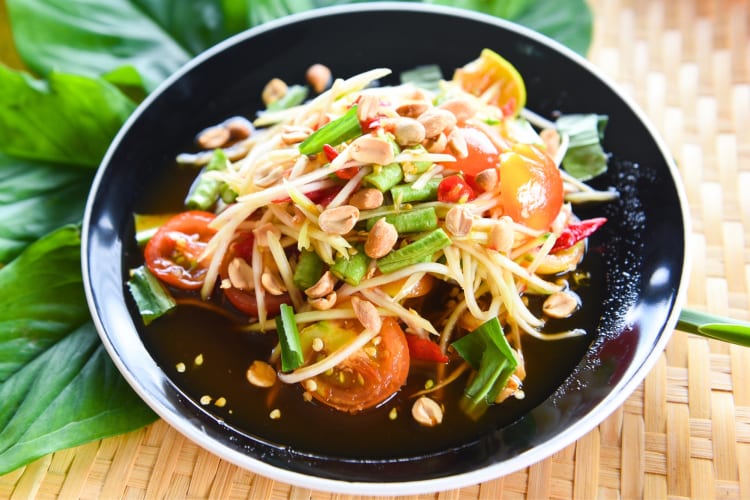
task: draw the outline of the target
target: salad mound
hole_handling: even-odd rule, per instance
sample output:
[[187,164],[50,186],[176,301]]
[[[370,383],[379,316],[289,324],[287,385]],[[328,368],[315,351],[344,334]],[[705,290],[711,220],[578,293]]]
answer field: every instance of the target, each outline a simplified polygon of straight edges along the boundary
[[[400,85],[381,85],[392,71],[381,67],[344,79],[333,79],[327,67],[317,64],[308,71],[309,87],[272,79],[261,93],[266,106],[253,121],[236,116],[197,134],[200,151],[179,155],[178,162],[200,168],[180,213],[161,216],[136,215],[137,237],[144,246],[145,265],[133,271],[129,286],[147,324],[184,302],[199,300],[235,320],[246,335],[276,336],[276,346],[266,358],[247,352],[247,383],[271,391],[266,403],[273,407],[273,391],[283,387],[297,389],[305,401],[353,415],[384,405],[401,391],[416,366],[433,374],[423,389],[410,394],[412,419],[426,427],[438,426],[444,419],[446,385],[464,383],[459,407],[473,419],[507,398],[524,398],[524,337],[553,341],[586,334],[582,329],[547,331],[548,319],[574,316],[581,304],[575,289],[588,238],[606,219],[578,220],[572,202],[612,199],[617,193],[595,191],[560,167],[571,154],[607,163],[604,154],[581,155],[578,135],[596,133],[597,140],[582,145],[599,153],[598,132],[603,117],[567,116],[565,129],[524,109],[527,94],[521,76],[506,59],[486,48],[477,59],[456,70],[453,78],[444,81],[438,67],[424,66],[402,76]],[[269,417],[282,418],[276,409]]]

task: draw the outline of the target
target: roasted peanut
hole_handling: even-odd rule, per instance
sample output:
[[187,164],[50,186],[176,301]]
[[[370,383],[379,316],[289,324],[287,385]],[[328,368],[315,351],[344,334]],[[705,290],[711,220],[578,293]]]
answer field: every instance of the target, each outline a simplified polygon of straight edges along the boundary
[[578,298],[569,292],[562,291],[554,293],[547,297],[543,304],[542,309],[546,315],[555,318],[568,318],[579,306]]
[[455,205],[447,213],[445,219],[445,228],[451,233],[456,236],[465,236],[469,234],[473,225],[473,218],[470,210],[463,206]]
[[320,215],[318,221],[320,228],[325,232],[329,234],[337,234],[342,235],[347,233],[353,229],[359,218],[359,210],[355,207],[351,205],[343,205],[338,207],[324,210]]
[[399,105],[396,109],[396,112],[401,116],[415,118],[419,116],[425,112],[430,108],[430,104],[424,100],[406,100]]
[[337,295],[334,290],[327,295],[323,297],[313,298],[308,298],[308,301],[314,309],[322,311],[331,309],[335,305],[337,301]]
[[426,150],[431,153],[443,153],[447,147],[448,139],[444,133],[440,133],[437,137],[430,139],[424,140],[423,144]]
[[288,90],[287,84],[282,80],[278,78],[273,78],[267,83],[262,92],[261,96],[264,104],[268,105],[276,101],[285,96]]
[[451,130],[457,123],[455,115],[449,111],[438,108],[431,108],[420,115],[417,119],[423,126],[425,130],[425,137],[430,138],[434,138],[440,134]]
[[276,373],[273,367],[267,363],[259,360],[254,360],[246,372],[246,378],[253,386],[266,388],[273,386],[276,381]]
[[382,320],[375,306],[369,301],[361,299],[356,296],[352,296],[351,301],[352,307],[358,320],[362,326],[371,332],[379,332],[382,326]]
[[237,116],[227,120],[223,123],[224,127],[228,130],[232,139],[239,140],[248,138],[252,133],[252,125],[245,117]]
[[197,138],[197,142],[200,147],[204,149],[214,149],[222,147],[230,140],[231,134],[229,130],[223,126],[217,125],[206,129],[201,132],[200,133]]
[[358,118],[362,123],[366,123],[376,118],[380,107],[380,100],[377,96],[365,94],[361,96],[358,103],[357,114]]
[[309,67],[306,72],[306,79],[312,88],[316,93],[322,93],[330,84],[332,76],[331,70],[325,65],[317,63]]
[[351,157],[355,160],[362,163],[384,165],[392,162],[394,157],[393,149],[390,144],[386,141],[370,135],[366,135],[358,138],[350,145]]
[[475,183],[485,192],[494,190],[497,185],[499,178],[498,170],[495,168],[488,168],[481,171],[476,175],[475,179]]
[[448,137],[448,146],[453,154],[459,159],[462,159],[468,157],[468,146],[465,138],[463,134],[459,128],[454,128],[450,133]]
[[371,210],[380,207],[383,203],[384,197],[382,192],[375,188],[364,188],[355,192],[349,199],[349,204],[361,210]]
[[269,222],[267,222],[253,229],[253,233],[255,240],[256,244],[261,247],[268,247],[268,234],[270,233],[274,235],[279,239],[281,235],[281,232],[277,226]]
[[477,105],[472,101],[466,98],[456,97],[457,98],[452,98],[440,104],[439,108],[453,113],[458,123],[462,123],[475,115],[477,111]]
[[514,242],[514,233],[512,225],[512,221],[508,216],[504,216],[497,220],[497,221],[489,233],[489,247],[502,253],[509,254]]
[[370,231],[364,246],[364,250],[366,255],[371,258],[376,259],[380,258],[388,254],[394,247],[398,239],[398,233],[394,225],[390,223],[384,218],[380,218],[373,226]]
[[304,292],[309,298],[319,298],[324,297],[331,293],[334,289],[336,279],[330,271],[326,271],[314,285],[306,289]]
[[261,276],[261,283],[263,287],[266,291],[272,295],[277,296],[284,294],[287,290],[283,283],[278,276],[268,271],[264,271]]
[[253,181],[256,186],[261,187],[268,187],[280,180],[283,175],[284,170],[282,166],[270,164],[258,166],[253,175]]
[[432,427],[441,423],[443,419],[443,411],[440,405],[432,399],[426,396],[421,396],[414,403],[411,410],[412,415],[415,421],[424,426]]
[[252,268],[245,259],[236,257],[228,264],[228,274],[231,285],[235,288],[242,290],[250,290],[254,289],[253,272]]
[[407,146],[419,144],[425,139],[425,128],[420,122],[413,118],[401,117],[393,120],[391,124],[393,128],[393,132],[396,143],[402,146]]

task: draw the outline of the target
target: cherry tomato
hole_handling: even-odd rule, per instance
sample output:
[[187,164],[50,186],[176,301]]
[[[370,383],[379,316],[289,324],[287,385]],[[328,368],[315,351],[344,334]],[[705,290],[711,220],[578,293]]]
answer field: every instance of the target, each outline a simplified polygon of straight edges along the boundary
[[207,243],[216,231],[207,225],[216,217],[212,213],[201,211],[188,211],[176,215],[161,226],[147,244],[144,252],[145,262],[150,271],[162,281],[172,286],[183,289],[192,290],[200,288],[204,281],[207,270],[207,262],[199,260],[206,247]]
[[548,228],[558,214],[563,204],[563,182],[558,168],[547,154],[536,146],[524,144],[516,144],[511,151],[503,155],[500,171],[501,199],[504,212],[517,222],[522,223],[532,228],[543,230]]
[[[313,378],[315,390],[311,390],[309,381],[305,386],[316,400],[339,411],[354,413],[377,406],[391,397],[405,384],[410,364],[409,350],[404,332],[395,319],[386,316],[378,336],[379,341],[369,343],[330,371]],[[352,322],[324,321],[303,329],[300,333],[300,339],[308,362],[315,362],[353,340],[359,331]],[[320,338],[323,342],[323,350],[316,352],[312,350],[312,343],[315,338]]]
[[[238,258],[244,259],[249,265],[251,261],[254,242],[254,238],[253,233],[247,232],[242,234],[231,243],[221,267],[220,271],[220,275],[223,280],[228,278],[228,270],[229,264],[233,259]],[[231,286],[227,288],[222,288],[222,291],[231,304],[240,311],[250,316],[254,317],[258,317],[258,307],[255,291],[250,289],[247,290]],[[292,302],[287,293],[277,296],[264,292],[264,298],[265,306],[269,316],[274,316],[279,314],[281,304]]]
[[438,201],[452,203],[465,203],[476,198],[475,194],[468,181],[461,175],[456,174],[445,177],[438,185],[437,194]]
[[[478,129],[471,127],[458,127],[463,134],[467,144],[468,156],[464,158],[456,158],[456,162],[446,162],[445,167],[455,170],[458,170],[469,176],[475,176],[480,172],[488,168],[497,168],[499,161],[499,153],[497,149],[485,133]],[[446,150],[445,153],[452,154],[451,150]]]

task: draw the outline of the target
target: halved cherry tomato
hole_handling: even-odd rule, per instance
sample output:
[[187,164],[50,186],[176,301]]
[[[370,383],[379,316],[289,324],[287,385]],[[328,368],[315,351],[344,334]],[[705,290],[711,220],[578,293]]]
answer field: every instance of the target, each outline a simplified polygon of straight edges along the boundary
[[[446,162],[445,167],[454,170],[458,170],[469,176],[475,176],[480,172],[488,168],[496,168],[499,163],[499,154],[498,150],[485,133],[478,129],[471,127],[458,127],[463,134],[467,144],[468,154],[465,158],[456,158],[456,162]],[[450,150],[446,150],[446,154],[452,154]]]
[[437,189],[437,197],[439,201],[449,203],[465,203],[472,200],[476,197],[474,192],[469,183],[462,175],[457,174],[448,176],[441,180]]
[[199,259],[206,247],[207,243],[216,231],[207,225],[216,217],[212,213],[201,211],[188,211],[176,215],[161,226],[147,244],[144,252],[145,262],[150,271],[162,281],[172,286],[183,289],[192,290],[200,288],[204,281],[207,270],[207,263]]
[[559,213],[563,203],[563,182],[558,168],[550,157],[542,150],[534,145],[516,144],[511,151],[503,155],[500,169],[501,199],[504,212],[517,222],[522,223],[532,228],[542,230],[547,229]]
[[[254,242],[254,236],[252,232],[241,233],[230,245],[225,258],[220,269],[220,276],[225,280],[228,276],[228,267],[230,262],[236,258],[244,259],[249,265],[251,261]],[[258,308],[256,295],[254,290],[250,289],[245,290],[234,286],[230,286],[226,288],[222,288],[223,293],[232,305],[240,311],[250,316],[254,317],[258,317]],[[277,296],[264,292],[264,298],[265,306],[269,316],[274,316],[279,314],[281,304],[292,302],[287,293]]]
[[[414,283],[407,293],[401,297],[403,299],[416,298],[426,295],[434,286],[436,280],[431,274],[425,274],[415,283]],[[385,284],[380,287],[382,291],[383,291],[392,297],[395,297],[406,283],[409,278],[405,277]]]
[[[377,406],[390,398],[405,384],[410,365],[409,350],[405,335],[395,318],[385,317],[378,337],[379,341],[370,343],[330,371],[313,378],[315,390],[311,390],[309,381],[305,386],[316,400],[337,410],[350,413],[355,413]],[[333,321],[323,321],[303,329],[299,334],[307,362],[315,362],[350,342],[359,334],[353,322]],[[323,350],[316,352],[312,350],[312,343],[315,338],[320,338],[323,342]]]

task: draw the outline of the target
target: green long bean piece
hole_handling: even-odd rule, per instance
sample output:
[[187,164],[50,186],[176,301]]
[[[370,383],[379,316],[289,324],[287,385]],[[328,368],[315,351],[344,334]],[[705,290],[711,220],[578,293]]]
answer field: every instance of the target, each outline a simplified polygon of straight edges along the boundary
[[325,264],[315,251],[303,250],[299,256],[293,277],[293,281],[297,287],[304,290],[313,286],[320,279],[324,272]]
[[[394,214],[390,214],[385,216],[386,221],[393,224],[399,234],[417,232],[429,231],[438,227],[438,218],[434,207],[426,207]],[[372,218],[367,220],[367,227],[368,231],[372,228],[379,218]]]
[[363,279],[367,272],[369,262],[369,258],[365,253],[363,247],[358,247],[356,254],[350,255],[348,259],[342,256],[338,256],[329,270],[338,278],[342,279],[349,284],[355,286]]
[[190,209],[206,210],[213,206],[219,197],[225,185],[223,182],[208,175],[209,172],[226,170],[228,163],[228,158],[222,149],[215,149],[210,161],[202,170],[192,185],[184,202],[186,207]]
[[401,166],[397,163],[392,163],[390,164],[384,165],[364,177],[363,182],[366,185],[374,187],[382,192],[385,192],[400,183],[403,179],[403,172]]
[[440,227],[425,236],[401,248],[392,251],[384,257],[380,258],[377,262],[377,267],[382,273],[387,274],[422,261],[451,244],[451,239]]
[[402,184],[393,186],[390,190],[395,205],[406,203],[417,201],[433,201],[437,199],[437,189],[442,179],[436,178],[428,181],[424,187],[419,189],[414,189],[412,184]]

